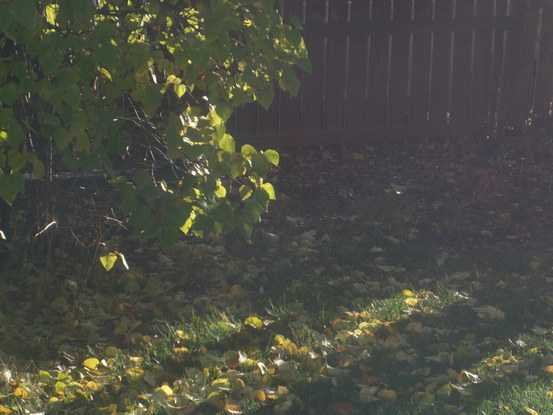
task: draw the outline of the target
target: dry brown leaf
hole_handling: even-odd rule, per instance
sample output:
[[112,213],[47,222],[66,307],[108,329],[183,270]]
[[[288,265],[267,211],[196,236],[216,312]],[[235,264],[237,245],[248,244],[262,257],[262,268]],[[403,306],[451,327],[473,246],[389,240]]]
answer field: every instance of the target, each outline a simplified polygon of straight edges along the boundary
[[553,373],[553,365],[548,365],[543,367],[542,366],[542,371],[548,372],[549,373]]

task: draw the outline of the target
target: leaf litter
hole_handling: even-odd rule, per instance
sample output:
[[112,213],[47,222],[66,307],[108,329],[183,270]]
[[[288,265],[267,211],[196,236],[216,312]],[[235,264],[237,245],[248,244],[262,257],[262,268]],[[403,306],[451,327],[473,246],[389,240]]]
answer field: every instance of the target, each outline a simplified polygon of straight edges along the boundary
[[525,403],[520,412],[546,414],[553,406],[553,338],[551,289],[552,201],[548,191],[553,180],[551,126],[544,124],[526,132],[487,140],[463,139],[432,142],[306,149],[283,155],[283,165],[276,179],[280,196],[250,242],[231,238],[178,244],[172,252],[162,254],[159,247],[145,245],[125,252],[130,271],[115,268],[109,275],[96,268],[92,284],[75,292],[71,284],[44,293],[38,300],[29,293],[36,285],[32,272],[9,284],[3,292],[18,292],[17,296],[2,295],[0,413],[74,413],[267,414],[469,414],[492,402],[497,413],[518,414],[498,397],[506,385],[536,386],[535,404]]

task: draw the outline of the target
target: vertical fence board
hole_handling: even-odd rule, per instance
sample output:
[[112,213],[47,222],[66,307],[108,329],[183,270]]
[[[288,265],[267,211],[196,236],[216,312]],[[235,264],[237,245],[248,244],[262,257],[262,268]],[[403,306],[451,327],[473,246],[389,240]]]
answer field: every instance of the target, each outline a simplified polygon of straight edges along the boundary
[[[453,52],[453,60],[451,102],[451,123],[458,123],[468,122],[470,118],[471,90],[472,83],[473,45],[473,33],[470,31],[463,31],[454,33]],[[461,1],[457,1],[455,14],[456,18],[470,17],[474,17],[474,5],[473,0],[465,0]]]
[[544,115],[549,114],[553,92],[553,4],[549,4],[543,8],[543,14],[540,38],[539,59],[537,67],[535,95],[533,106],[533,112],[537,115]]
[[[411,72],[410,63],[411,34],[398,34],[392,36],[392,40],[391,45],[392,49],[391,54],[390,77],[389,102],[388,126],[404,126],[408,124],[409,116],[409,84]],[[393,20],[394,24],[406,23],[411,21],[412,9],[412,0],[394,0]]]
[[[301,128],[302,107],[303,95],[305,93],[304,78],[305,74],[298,69],[296,69],[296,73],[302,82],[300,91],[297,97],[291,97],[289,93],[283,92],[280,93],[281,99],[279,132],[283,133],[292,132],[298,132]],[[283,18],[287,23],[295,15],[301,22],[302,18],[302,1],[298,0],[284,0]]]
[[[440,32],[442,33],[434,33],[433,38],[431,98],[430,123],[435,124],[448,123],[449,119],[450,99],[450,82],[452,37],[451,33]],[[435,20],[453,18],[453,0],[437,0],[435,4]]]
[[507,39],[507,53],[505,57],[505,70],[501,79],[498,117],[501,124],[513,125],[522,122],[527,116],[531,103],[534,63],[534,57],[537,29],[539,21],[539,10],[535,7],[528,8],[521,2],[514,2],[513,17],[517,19],[517,27],[509,31]]
[[[344,129],[345,103],[345,94],[347,74],[347,42],[346,31],[341,35],[330,37],[327,39],[326,72],[326,85],[325,120],[325,127],[330,130]],[[347,0],[330,0],[329,5],[329,23],[347,23]]]
[[415,20],[419,20],[432,19],[433,15],[433,11],[434,1],[432,0],[415,0],[414,7],[414,16]]
[[[503,122],[504,116],[510,117],[506,114],[510,111],[504,104],[509,98],[510,92],[507,90],[513,88],[512,84],[516,76],[517,55],[520,49],[523,23],[525,16],[525,0],[519,0],[515,2],[516,11],[515,9],[512,17],[516,19],[509,31],[501,30],[494,30],[492,43],[492,67],[491,72],[489,106],[492,117],[492,128],[496,129],[498,121]],[[495,0],[495,17],[509,16],[508,0]],[[506,86],[511,84],[511,88]]]
[[[423,125],[428,123],[430,96],[430,86],[432,35],[429,33],[418,33],[413,35],[412,68],[411,94],[410,109],[410,121],[411,125]],[[414,21],[422,24],[431,20],[433,15],[433,0],[415,0]]]
[[241,137],[250,136],[258,134],[258,119],[257,115],[258,105],[255,103],[251,103],[243,106],[237,109],[235,113],[234,126],[234,135]]
[[262,106],[258,106],[257,116],[258,114],[258,129],[260,134],[274,134],[279,132],[279,119],[280,97],[280,92],[278,89],[278,84],[274,82],[273,88],[275,91],[275,97],[269,108],[266,111]]
[[371,3],[371,22],[376,23],[389,22],[391,18],[392,4],[393,0],[373,0]]
[[402,35],[393,36],[391,46],[392,44],[390,72],[389,105],[388,103],[389,110],[387,122],[388,126],[405,126],[408,122],[408,112],[409,106],[408,95],[409,67],[410,35]]
[[[303,99],[303,111],[302,126],[304,130],[315,130],[323,128],[323,117],[325,102],[324,89],[326,68],[325,67],[326,40],[322,38],[307,37],[306,40],[306,46],[309,51],[309,55],[313,69],[311,74],[306,74],[304,78]],[[307,0],[306,15],[306,24],[313,23],[324,23],[325,15],[325,0]]]
[[[471,97],[471,121],[482,122],[486,122],[491,114],[490,111],[488,99],[492,91],[491,90],[492,57],[493,53],[492,46],[493,30],[479,30],[475,32],[474,45],[474,64]],[[493,17],[494,13],[494,0],[477,0],[476,7],[476,17]]]
[[[370,38],[370,50],[368,62],[367,87],[368,92],[367,105],[366,125],[370,128],[385,126],[387,118],[389,73],[388,71],[389,49],[389,35],[372,35]],[[371,23],[379,23],[390,22],[391,14],[391,0],[380,0],[371,2]]]
[[[499,16],[507,16],[508,14],[508,5],[510,0],[496,0],[496,11],[497,9],[496,15]],[[522,4],[523,1],[524,3],[524,0],[514,0],[516,4],[517,3]]]
[[[349,55],[346,97],[346,129],[361,129],[364,125],[365,120],[368,61],[369,36],[354,36],[349,39]],[[351,6],[351,21],[369,24],[369,0],[353,2]]]

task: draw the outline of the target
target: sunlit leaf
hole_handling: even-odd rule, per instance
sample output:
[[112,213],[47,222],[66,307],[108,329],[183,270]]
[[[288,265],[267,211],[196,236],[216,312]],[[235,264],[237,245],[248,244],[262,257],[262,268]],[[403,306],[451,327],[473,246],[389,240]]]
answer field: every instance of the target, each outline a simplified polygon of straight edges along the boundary
[[138,367],[131,367],[133,368],[128,368],[125,372],[126,377],[131,381],[136,381],[141,378],[144,374],[144,370]]
[[260,329],[264,327],[264,323],[262,320],[255,316],[250,316],[245,320],[244,325],[249,325],[257,329]]
[[18,387],[14,390],[13,394],[18,397],[22,399],[27,399],[29,395],[29,391],[26,388],[22,387]]
[[270,150],[265,150],[264,153],[265,156],[272,165],[278,166],[279,164],[280,156],[278,152],[274,150],[268,149]]
[[271,183],[263,183],[261,187],[268,195],[270,200],[276,200],[276,197],[274,189]]
[[105,269],[106,271],[110,271],[112,269],[116,262],[119,257],[119,255],[115,252],[111,252],[106,255],[102,256],[99,258],[101,263]]
[[83,367],[84,367],[91,370],[96,370],[96,369],[100,363],[101,362],[97,359],[95,358],[88,358],[82,363]]
[[94,392],[99,390],[100,389],[100,385],[96,382],[93,381],[89,381],[86,383],[86,387]]

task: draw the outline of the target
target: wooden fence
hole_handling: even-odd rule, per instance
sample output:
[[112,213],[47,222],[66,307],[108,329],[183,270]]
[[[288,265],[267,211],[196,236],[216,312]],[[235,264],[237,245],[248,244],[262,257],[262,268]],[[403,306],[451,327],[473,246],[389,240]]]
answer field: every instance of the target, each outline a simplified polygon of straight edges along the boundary
[[393,139],[425,138],[479,134],[507,124],[519,124],[531,114],[550,114],[553,94],[553,0],[281,0],[281,10],[285,19],[295,15],[305,24],[303,33],[313,67],[312,74],[301,73],[302,87],[296,99],[280,92],[268,112],[257,105],[250,105],[236,111],[229,127],[240,142],[253,142],[260,146],[307,145]]

